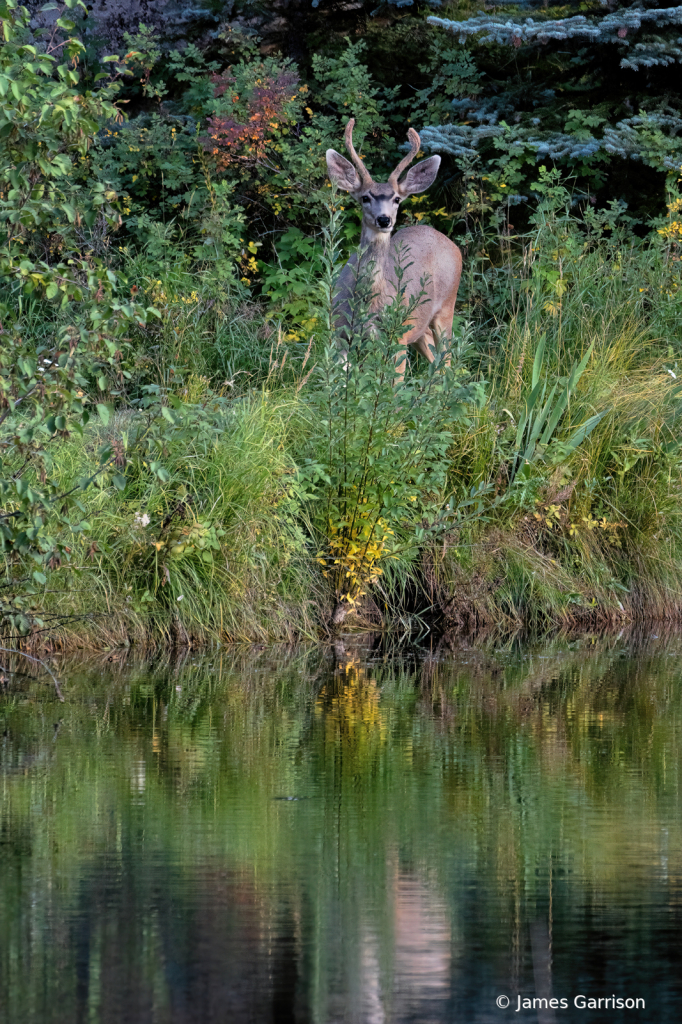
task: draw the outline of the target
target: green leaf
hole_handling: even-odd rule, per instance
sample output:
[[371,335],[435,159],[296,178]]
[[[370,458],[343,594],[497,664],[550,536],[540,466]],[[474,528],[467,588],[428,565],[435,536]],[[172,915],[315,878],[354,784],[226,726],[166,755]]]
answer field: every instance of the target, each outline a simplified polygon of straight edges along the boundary
[[109,424],[112,413],[110,405],[102,403],[98,403],[96,407],[99,415],[100,419],[105,427]]
[[568,391],[572,393],[584,371],[591,356],[594,348],[594,343],[588,349],[579,365],[574,367],[571,373],[567,386]]
[[112,482],[114,486],[117,490],[121,491],[125,490],[127,482],[125,476],[119,474],[112,476]]
[[581,444],[607,414],[611,410],[607,409],[600,413],[592,416],[576,429],[566,444],[567,451],[570,453]]
[[546,337],[544,333],[541,337],[536,350],[533,367],[532,376],[532,389],[535,388],[539,380],[544,356]]
[[165,483],[167,483],[170,479],[170,475],[166,469],[157,461],[150,462],[150,470],[156,475],[158,479]]

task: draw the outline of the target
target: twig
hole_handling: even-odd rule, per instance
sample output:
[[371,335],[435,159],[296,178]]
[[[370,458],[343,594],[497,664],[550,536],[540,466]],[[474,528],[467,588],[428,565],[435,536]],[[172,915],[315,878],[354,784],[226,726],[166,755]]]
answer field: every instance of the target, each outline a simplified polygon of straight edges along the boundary
[[50,675],[53,681],[58,699],[63,703],[65,700],[60,687],[59,681],[46,664],[41,660],[29,655],[21,650],[2,647],[0,647],[0,651],[19,655],[34,663],[41,665],[44,670]]
[[[103,472],[113,464],[115,463],[116,455],[112,455],[105,463],[101,464],[99,468],[88,478],[87,483],[83,485],[77,484],[69,490],[58,495],[46,499],[46,503],[53,504],[63,500],[79,490],[84,490]],[[19,509],[12,512],[0,514],[0,520],[4,520],[19,516],[23,514],[24,510]]]

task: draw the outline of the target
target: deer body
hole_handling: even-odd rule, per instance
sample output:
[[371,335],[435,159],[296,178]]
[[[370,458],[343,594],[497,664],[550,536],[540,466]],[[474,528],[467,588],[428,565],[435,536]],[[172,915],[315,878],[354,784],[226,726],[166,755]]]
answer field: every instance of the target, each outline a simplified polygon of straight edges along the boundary
[[[424,191],[435,180],[441,157],[434,156],[412,167],[400,182],[400,175],[419,150],[419,136],[413,128],[408,131],[412,151],[400,163],[386,183],[374,183],[352,146],[352,119],[346,127],[346,144],[356,167],[334,150],[327,150],[327,163],[330,177],[337,186],[349,192],[363,207],[363,217],[359,256],[353,255],[340,275],[335,296],[335,317],[337,329],[350,334],[353,302],[358,281],[371,274],[370,280],[365,282],[372,297],[370,311],[377,312],[393,301],[400,287],[405,306],[421,296],[418,305],[411,311],[396,359],[396,370],[401,377],[405,372],[406,346],[412,344],[432,363],[437,345],[451,334],[455,303],[462,269],[462,257],[459,249],[450,239],[430,226],[409,226],[392,235],[400,202],[409,195]],[[402,280],[398,282],[397,265],[403,268]]]

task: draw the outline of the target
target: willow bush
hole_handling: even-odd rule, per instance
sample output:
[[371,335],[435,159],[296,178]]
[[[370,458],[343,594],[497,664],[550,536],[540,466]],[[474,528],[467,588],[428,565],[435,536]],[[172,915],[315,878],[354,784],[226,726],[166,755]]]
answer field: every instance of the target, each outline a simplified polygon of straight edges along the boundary
[[334,290],[338,264],[340,212],[332,209],[329,228],[326,232],[326,306],[323,312],[327,342],[319,384],[307,393],[307,403],[316,426],[317,458],[307,459],[300,472],[311,499],[319,504],[318,528],[324,544],[317,557],[338,601],[331,621],[338,626],[348,611],[380,579],[386,559],[413,559],[419,548],[457,521],[471,501],[459,501],[456,509],[448,500],[449,451],[453,443],[453,425],[467,422],[468,411],[485,403],[483,382],[472,380],[466,369],[467,346],[446,337],[425,374],[399,374],[399,366],[407,357],[400,340],[406,331],[405,320],[423,300],[423,293],[404,305],[403,278],[411,253],[398,253],[396,265],[397,297],[378,314],[371,312],[372,288],[371,273],[359,272],[351,314],[349,348],[341,347],[334,325]]

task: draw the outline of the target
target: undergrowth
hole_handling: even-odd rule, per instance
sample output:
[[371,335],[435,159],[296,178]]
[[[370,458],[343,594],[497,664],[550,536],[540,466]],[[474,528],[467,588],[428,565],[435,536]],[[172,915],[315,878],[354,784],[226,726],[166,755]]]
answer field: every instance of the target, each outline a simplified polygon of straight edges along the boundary
[[[675,345],[660,331],[674,314],[642,299],[653,257],[645,247],[629,251],[627,274],[609,243],[584,247],[556,310],[531,265],[507,319],[465,323],[470,343],[465,370],[485,388],[483,399],[448,421],[447,481],[438,493],[422,490],[422,540],[373,554],[383,573],[370,576],[347,624],[383,626],[420,636],[429,628],[471,628],[491,622],[542,629],[559,624],[618,623],[650,616],[675,619],[682,608],[682,505],[680,493],[680,390]],[[319,550],[330,520],[309,476],[325,443],[319,408],[327,352],[321,336],[292,340],[257,308],[220,293],[208,277],[177,273],[172,289],[161,280],[161,324],[140,328],[127,393],[130,404],[110,420],[60,444],[59,471],[63,487],[87,472],[100,444],[133,446],[142,421],[135,397],[157,376],[187,403],[163,452],[167,481],[151,473],[143,458],[130,461],[123,494],[105,480],[88,492],[85,503],[91,530],[74,541],[80,546],[71,563],[48,573],[42,607],[52,646],[108,646],[126,643],[292,640],[325,635],[336,600]],[[579,360],[586,360],[550,439],[520,461],[517,440],[520,421],[541,411],[531,401],[535,372],[557,402]],[[481,494],[479,516],[429,533],[435,507],[470,500],[473,493]],[[214,343],[224,321],[231,335],[229,368]],[[426,369],[413,357],[409,380],[418,383]],[[594,425],[577,446],[571,443],[586,422]],[[639,265],[642,286],[630,286]]]

